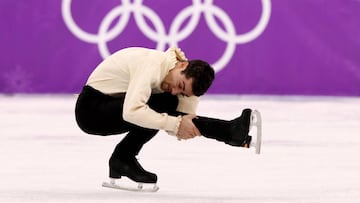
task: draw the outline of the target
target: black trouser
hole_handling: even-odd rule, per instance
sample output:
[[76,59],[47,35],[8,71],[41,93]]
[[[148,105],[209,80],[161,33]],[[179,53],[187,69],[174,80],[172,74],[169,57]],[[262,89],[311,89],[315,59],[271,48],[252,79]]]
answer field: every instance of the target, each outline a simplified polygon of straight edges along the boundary
[[[159,130],[144,128],[124,121],[122,116],[125,93],[120,93],[115,96],[111,96],[104,94],[97,90],[89,86],[85,86],[78,98],[75,110],[76,120],[80,128],[85,132],[89,134],[102,135],[113,135],[128,132],[124,139],[117,145],[114,151],[113,156],[120,158],[134,157],[138,154],[144,144],[154,137]],[[203,117],[199,117],[192,120],[203,136],[224,142],[230,140],[230,125],[229,121]],[[169,93],[162,93],[160,94],[152,94],[147,103],[152,109],[160,113],[166,112],[170,115],[176,116],[182,114],[182,113],[175,111],[179,102],[177,96],[172,95]]]
[[[158,130],[145,128],[132,124],[124,120],[122,116],[125,93],[116,94],[116,96],[111,96],[104,94],[97,90],[89,86],[85,86],[79,96],[76,104],[75,113],[77,123],[82,130],[88,134],[103,135],[102,136],[119,134],[128,132],[125,138],[119,143],[114,152],[118,156],[123,156],[125,157],[137,155],[144,144],[154,137]],[[179,115],[180,113],[175,111],[178,104],[178,98],[168,93],[163,93],[161,94],[152,94],[147,104],[154,110],[160,113],[166,112],[172,115]]]

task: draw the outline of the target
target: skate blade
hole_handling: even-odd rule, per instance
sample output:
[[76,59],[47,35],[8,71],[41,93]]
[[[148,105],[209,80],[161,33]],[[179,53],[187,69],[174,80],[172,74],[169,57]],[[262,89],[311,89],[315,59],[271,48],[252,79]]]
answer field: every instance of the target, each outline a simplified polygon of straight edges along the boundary
[[[124,178],[121,179],[123,180],[118,180],[118,184],[116,181],[116,179],[110,179],[110,181],[108,182],[103,182],[102,185],[104,187],[121,190],[127,191],[138,192],[155,192],[159,190],[159,188],[156,184],[142,183],[137,183],[132,181],[132,183],[129,183],[130,180],[125,183],[123,181]],[[135,185],[133,184],[137,184],[137,186]]]
[[[251,114],[251,119],[250,126],[256,128],[256,141],[254,144],[252,141],[251,146],[255,147],[255,152],[256,154],[260,154],[261,150],[262,136],[262,121],[260,112],[257,110],[253,110]],[[253,137],[255,137],[254,135]]]

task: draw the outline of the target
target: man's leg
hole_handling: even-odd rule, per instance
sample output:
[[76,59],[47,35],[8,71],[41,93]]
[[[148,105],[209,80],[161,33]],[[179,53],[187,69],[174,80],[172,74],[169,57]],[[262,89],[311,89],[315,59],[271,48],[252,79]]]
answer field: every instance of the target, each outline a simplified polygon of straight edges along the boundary
[[[144,144],[149,141],[157,134],[158,130],[152,129],[143,128],[135,125],[130,125],[128,134],[125,137],[117,146],[114,152],[113,156],[120,157],[126,157],[133,156],[131,157],[137,156]],[[168,112],[175,112],[178,104],[178,100],[177,97],[167,93],[161,94],[152,94],[148,102],[149,107],[156,111],[160,113]]]
[[109,176],[112,178],[119,178],[122,176],[126,176],[136,182],[149,183],[157,183],[157,178],[156,174],[147,171],[143,169],[138,161],[137,162],[136,156],[139,152],[145,143],[146,143],[151,139],[157,134],[158,130],[142,128],[137,126],[133,126],[128,133],[115,148],[110,158],[109,163]]
[[[251,141],[251,137],[248,135],[249,131],[250,123],[251,109],[244,109],[242,113],[239,117],[229,121],[213,118],[198,116],[192,120],[193,122],[203,136],[211,139],[215,139],[219,141],[233,146],[237,146],[246,147]],[[148,101],[153,104],[161,104],[156,106],[151,107],[159,112],[166,112],[171,115],[175,116],[182,115],[186,114],[181,112],[175,111],[178,104],[178,100],[176,96],[169,94],[162,94],[156,97],[153,97]],[[161,102],[163,100],[167,101],[165,104]]]
[[235,119],[229,121],[211,118],[198,116],[199,117],[193,119],[193,122],[203,136],[223,142],[230,145],[234,146],[249,147],[247,146],[251,141],[251,137],[247,134],[249,133],[251,110],[249,109],[244,109],[241,116]]
[[114,151],[112,156],[117,157],[115,158],[125,159],[129,157],[135,157],[139,153],[142,148],[144,144],[151,140],[158,132],[158,130],[143,128],[135,126],[134,126],[121,141],[117,145]]
[[114,97],[104,94],[97,90],[89,86],[85,86],[79,96],[76,103],[75,114],[77,123],[80,128],[85,132],[89,134],[102,135],[114,135],[123,133],[128,131],[130,124],[122,119],[122,115],[125,93],[120,94],[116,97]]
[[[140,126],[131,125],[128,133],[116,147],[109,161],[110,171],[110,178],[119,178],[122,176],[126,176],[133,180],[137,182],[150,183],[157,183],[157,178],[156,174],[147,171],[142,168],[135,157],[136,157],[144,145],[149,141],[157,134],[158,130],[139,127]],[[178,98],[169,94],[166,93],[162,94],[152,94],[147,104],[154,110],[160,113],[167,112],[175,112],[178,102]]]

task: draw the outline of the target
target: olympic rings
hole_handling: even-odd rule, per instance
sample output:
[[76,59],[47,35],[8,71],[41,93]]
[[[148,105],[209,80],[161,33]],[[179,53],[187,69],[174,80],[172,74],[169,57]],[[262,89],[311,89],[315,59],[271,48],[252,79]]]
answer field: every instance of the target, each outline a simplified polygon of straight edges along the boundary
[[[226,12],[217,6],[213,4],[213,0],[192,0],[192,4],[182,9],[176,16],[171,24],[168,35],[163,22],[156,12],[143,4],[143,0],[121,0],[121,4],[115,7],[105,16],[100,24],[97,34],[88,33],[80,28],[75,22],[72,16],[71,9],[71,0],[62,0],[62,14],[64,22],[72,33],[79,39],[88,43],[93,43],[97,44],[101,56],[105,58],[110,55],[107,45],[107,43],[122,33],[128,23],[131,14],[133,13],[136,23],[142,33],[151,40],[157,43],[156,50],[164,50],[167,44],[171,46],[173,45],[177,46],[178,43],[190,36],[196,28],[199,23],[202,12],[203,13],[207,24],[211,31],[222,41],[227,43],[224,53],[213,65],[216,72],[224,68],[231,59],[235,51],[238,44],[244,44],[254,40],[261,35],[267,26],[271,15],[271,0],[261,0],[262,6],[262,12],[259,20],[256,26],[251,30],[246,33],[241,34],[237,34],[232,20]],[[225,32],[217,23],[214,16],[221,20],[224,26]],[[148,26],[144,17],[148,19],[153,23],[155,30]],[[190,17],[189,22],[180,30],[181,24]],[[111,23],[117,18],[119,19],[116,25],[110,29]]]

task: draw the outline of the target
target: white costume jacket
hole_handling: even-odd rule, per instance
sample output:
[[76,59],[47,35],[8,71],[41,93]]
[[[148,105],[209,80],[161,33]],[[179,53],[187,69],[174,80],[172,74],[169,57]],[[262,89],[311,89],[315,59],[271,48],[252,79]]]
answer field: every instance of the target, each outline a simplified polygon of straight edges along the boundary
[[[165,130],[170,134],[176,134],[181,121],[181,116],[177,117],[171,116],[165,113],[158,113],[153,110],[146,104],[151,94],[162,93],[161,84],[163,80],[170,70],[175,67],[177,61],[187,60],[186,56],[179,48],[173,47],[164,52],[151,49],[136,47],[122,49],[114,53],[97,66],[88,79],[87,84],[105,94],[121,93],[126,92],[123,113],[124,120],[142,127],[148,128]],[[197,106],[199,101],[199,97],[193,96],[189,97],[178,95],[179,100],[178,111],[190,114],[195,114]]]

